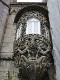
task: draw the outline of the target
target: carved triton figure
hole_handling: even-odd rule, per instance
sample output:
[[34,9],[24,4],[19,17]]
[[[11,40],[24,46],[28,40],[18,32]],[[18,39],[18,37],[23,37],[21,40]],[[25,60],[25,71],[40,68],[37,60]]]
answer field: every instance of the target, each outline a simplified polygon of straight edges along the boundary
[[[49,77],[48,75],[47,77],[48,73],[48,68],[49,70],[50,66],[52,66],[51,57],[50,52],[51,54],[51,49],[50,42],[42,36],[36,35],[25,35],[25,37],[24,38],[20,38],[19,41],[18,47],[16,51],[15,52],[17,51],[16,57],[17,56],[15,59],[17,62],[16,63],[19,67],[19,78],[23,80],[27,79],[25,80],[29,79],[27,80],[36,80],[37,77],[37,80],[41,80],[39,79],[43,80],[50,80],[48,79]],[[43,79],[43,74],[45,78]],[[18,61],[18,65],[17,63]],[[45,74],[46,72],[46,75]]]

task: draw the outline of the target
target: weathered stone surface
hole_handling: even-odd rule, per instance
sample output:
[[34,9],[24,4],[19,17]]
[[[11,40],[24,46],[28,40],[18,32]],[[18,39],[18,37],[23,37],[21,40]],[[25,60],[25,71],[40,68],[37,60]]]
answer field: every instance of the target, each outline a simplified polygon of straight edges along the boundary
[[8,18],[7,24],[6,27],[6,31],[5,31],[3,43],[1,51],[1,57],[4,58],[10,58],[8,57],[12,58],[13,52],[13,45],[15,37],[16,30],[16,26],[12,23],[14,23],[14,19],[15,15],[10,15]]
[[[7,19],[7,16],[9,12],[8,11],[9,9],[7,8],[7,6],[4,5],[2,2],[0,2],[0,21],[1,23],[0,23],[0,29],[2,30],[0,31],[0,49],[1,49],[1,46],[2,46],[2,40],[4,36],[5,26],[6,25],[6,19]],[[8,3],[10,3],[10,0],[7,1]],[[4,0],[5,1],[5,0]],[[1,32],[2,31],[2,32]],[[0,50],[1,51],[1,50]]]
[[16,27],[13,22],[13,26],[12,24],[8,24],[7,22],[7,29],[17,30],[16,29]]
[[18,70],[14,65],[13,61],[1,61],[0,64],[0,80],[5,80],[6,79],[8,75],[8,70],[12,76],[12,79],[14,80],[18,80],[17,76],[18,72]]
[[9,38],[12,37],[12,39],[15,35],[16,30],[10,29],[6,29],[6,32],[4,36],[5,38]]
[[11,0],[3,0],[5,3],[9,5]]
[[10,15],[8,20],[7,24],[12,24],[13,26],[14,20],[15,15]]
[[42,0],[43,2],[47,2],[47,0]]
[[3,43],[1,52],[13,52],[13,43],[8,43],[10,42],[6,43]]
[[4,38],[4,42],[9,42],[13,43],[14,42],[14,38],[12,37],[9,38],[5,37]]
[[8,52],[1,52],[1,58],[12,59],[12,57],[13,53],[11,52],[12,53]]

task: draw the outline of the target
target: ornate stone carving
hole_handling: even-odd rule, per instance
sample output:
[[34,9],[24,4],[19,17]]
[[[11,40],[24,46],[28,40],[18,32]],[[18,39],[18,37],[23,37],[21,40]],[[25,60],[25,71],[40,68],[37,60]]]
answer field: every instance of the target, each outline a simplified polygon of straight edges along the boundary
[[[49,29],[46,24],[46,23],[48,24],[45,18],[44,19],[44,15],[43,17],[40,12],[40,14],[37,12],[33,11],[28,13],[27,12],[23,15],[21,17],[18,23],[18,26],[20,26],[22,24],[21,34],[19,38],[16,40],[15,39],[14,46],[14,56],[13,56],[14,58],[16,67],[20,68],[19,69],[19,79],[26,80],[55,80],[54,77],[55,76],[50,73],[49,72],[51,67],[55,67],[53,65],[53,59],[51,54],[52,52],[51,41],[49,40],[51,40],[49,34],[50,36]],[[38,18],[41,22],[41,35],[37,34],[26,34],[26,23],[29,18],[30,18],[33,17]],[[48,32],[48,34],[46,34],[46,29]],[[49,37],[45,37],[48,35]],[[38,17],[37,15],[38,13]],[[16,27],[18,28],[20,27]]]
[[[24,37],[18,39],[18,41],[16,43],[14,50],[15,53],[14,58],[16,63],[15,64],[18,68],[19,66],[19,78],[32,80],[36,80],[37,77],[38,79],[39,80],[41,80],[39,79],[43,80],[43,74],[45,78],[46,76],[46,79],[44,80],[46,80],[50,80],[48,78],[50,77],[46,75],[48,75],[48,70],[53,64],[51,57],[51,47],[50,43],[47,39],[42,36],[38,35],[24,35]],[[26,69],[26,74],[25,72]],[[21,71],[22,69],[22,73]]]

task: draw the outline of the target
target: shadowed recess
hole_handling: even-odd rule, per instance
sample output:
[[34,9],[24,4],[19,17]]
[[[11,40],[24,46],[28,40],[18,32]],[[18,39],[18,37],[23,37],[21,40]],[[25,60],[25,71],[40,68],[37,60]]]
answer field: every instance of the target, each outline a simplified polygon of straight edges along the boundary
[[42,7],[38,6],[34,6],[36,5],[32,6],[29,6],[25,7],[19,11],[16,15],[14,22],[15,23],[16,23],[20,20],[19,19],[25,12],[30,11],[39,11],[41,13],[48,19],[48,13],[47,15],[48,11]]

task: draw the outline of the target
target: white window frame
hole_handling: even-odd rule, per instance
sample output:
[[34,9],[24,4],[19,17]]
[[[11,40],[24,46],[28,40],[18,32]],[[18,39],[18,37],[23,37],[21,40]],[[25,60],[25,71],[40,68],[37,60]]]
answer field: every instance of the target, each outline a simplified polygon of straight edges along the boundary
[[[27,28],[26,28],[26,34],[41,34],[41,30],[40,29],[41,29],[40,21],[38,19],[32,18],[27,21]],[[37,21],[37,26],[34,26]],[[29,27],[30,27],[30,30],[29,30]],[[36,31],[33,30],[36,29]],[[31,23],[31,25],[29,23]],[[31,30],[31,31],[30,31]]]

